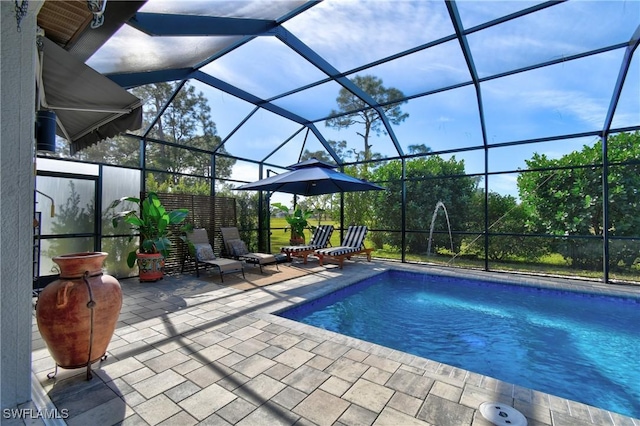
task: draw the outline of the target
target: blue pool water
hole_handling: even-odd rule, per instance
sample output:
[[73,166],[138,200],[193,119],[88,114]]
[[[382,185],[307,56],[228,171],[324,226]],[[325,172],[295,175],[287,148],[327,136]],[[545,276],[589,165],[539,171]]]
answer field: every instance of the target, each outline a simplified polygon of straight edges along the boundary
[[441,362],[509,382],[640,419],[640,304],[639,300],[599,296],[546,289],[395,271],[388,272],[340,290],[322,298],[293,308],[279,314],[284,317]]

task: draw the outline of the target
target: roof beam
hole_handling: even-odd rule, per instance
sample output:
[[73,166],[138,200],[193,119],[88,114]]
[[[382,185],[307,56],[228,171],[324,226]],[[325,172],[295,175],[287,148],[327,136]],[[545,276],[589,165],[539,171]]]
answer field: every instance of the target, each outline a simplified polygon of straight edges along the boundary
[[161,83],[170,81],[183,80],[188,79],[193,71],[191,68],[182,68],[178,69],[174,69],[153,71],[145,71],[133,73],[111,74],[106,74],[104,75],[122,87],[127,89],[153,83]]
[[266,161],[268,159],[284,146],[303,130],[307,127],[303,126],[302,126],[288,138],[279,145],[263,158],[261,161],[262,162]]
[[[208,64],[232,51],[257,37],[257,35],[251,35],[249,36],[245,36],[239,40],[223,49],[193,67],[198,69]],[[311,0],[300,6],[274,21],[278,25],[280,25],[305,11],[319,3],[319,0]],[[260,35],[274,35],[270,32]]]
[[278,115],[303,125],[308,125],[310,121],[302,117],[251,94],[199,70],[193,70],[189,68],[158,71],[154,72],[144,72],[129,74],[117,74],[107,76],[124,88],[130,88],[148,84],[179,80],[184,80],[192,78],[246,101],[252,104],[265,109]]
[[361,99],[364,102],[377,111],[384,125],[386,130],[393,142],[398,154],[402,155],[403,151],[400,145],[388,119],[383,109],[377,101],[319,55],[291,33],[281,26],[274,30],[276,37],[285,44],[332,79]]
[[551,7],[565,2],[569,0],[550,0],[510,14],[503,16],[468,29],[466,31],[467,35],[480,30],[484,29],[513,20],[544,9],[550,7]]
[[245,116],[245,117],[226,137],[222,139],[220,144],[214,149],[214,153],[217,153],[219,149],[221,149],[234,134],[259,110],[259,107],[256,106],[250,113]]
[[343,161],[328,142],[314,124],[312,123],[306,126],[311,130],[334,160],[338,165],[342,165]]
[[201,71],[198,70],[193,72],[190,77],[209,85],[231,95],[283,117],[300,124],[305,125],[310,124],[309,120],[304,118],[285,109],[275,105],[256,96]]
[[640,25],[639,25],[630,40],[625,52],[614,90],[604,124],[603,133],[607,134],[610,130],[616,108],[619,101],[626,76],[631,65],[631,61],[635,51],[640,44]]
[[466,35],[455,0],[445,1],[445,3],[449,13],[452,24],[459,41],[460,46],[469,70],[476,92],[481,129],[483,140],[483,144],[486,146],[488,142],[483,105],[481,93],[480,81]]
[[[303,126],[265,157],[261,161],[261,163],[265,162],[268,159],[274,154],[288,143],[298,134],[304,129],[306,128],[308,133],[309,129],[316,135],[321,143],[325,148],[334,160],[338,165],[342,165],[342,160],[338,156],[333,149],[319,132],[315,125],[310,125],[308,126]],[[306,135],[305,138],[306,141]]]
[[150,122],[148,126],[143,133],[143,137],[147,137],[158,122],[164,113],[174,100],[175,98],[185,85],[188,80],[183,80],[176,86],[172,94],[165,102],[156,113],[156,115],[152,121]]
[[264,34],[278,25],[276,21],[270,20],[204,16],[150,13],[137,13],[127,22],[133,27],[151,36],[246,36]]

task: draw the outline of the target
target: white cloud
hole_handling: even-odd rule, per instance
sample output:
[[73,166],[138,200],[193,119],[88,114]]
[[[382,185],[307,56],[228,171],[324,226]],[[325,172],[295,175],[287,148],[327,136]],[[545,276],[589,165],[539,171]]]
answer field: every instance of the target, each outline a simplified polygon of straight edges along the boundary
[[450,122],[455,121],[454,119],[450,117],[441,116],[435,121],[442,122]]
[[491,192],[497,193],[501,195],[510,195],[514,197],[519,201],[519,195],[517,185],[517,175],[513,174],[502,174],[498,175],[491,175],[489,178],[489,188]]
[[259,179],[259,168],[257,164],[246,162],[236,162],[232,169],[231,179],[242,181],[251,182],[255,181]]
[[285,24],[290,31],[315,50],[341,71],[390,55],[451,33],[451,25],[442,2],[419,2],[397,1],[392,2],[368,1],[326,0]]

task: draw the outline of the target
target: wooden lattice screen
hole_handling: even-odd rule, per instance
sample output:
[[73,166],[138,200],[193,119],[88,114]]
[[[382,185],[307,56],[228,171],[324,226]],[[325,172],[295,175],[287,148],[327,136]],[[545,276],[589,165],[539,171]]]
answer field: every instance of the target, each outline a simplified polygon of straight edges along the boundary
[[[178,208],[187,208],[189,212],[185,223],[191,224],[196,228],[205,228],[215,253],[219,255],[222,249],[223,245],[220,227],[236,226],[236,205],[235,198],[225,197],[214,197],[202,195],[163,193],[158,193],[158,196],[168,212]],[[180,229],[183,225],[175,225],[172,230],[171,240],[173,244],[170,255],[165,262],[165,272],[172,274],[180,271],[187,248],[180,238],[181,234]],[[184,265],[186,271],[194,268],[194,264],[188,263]]]

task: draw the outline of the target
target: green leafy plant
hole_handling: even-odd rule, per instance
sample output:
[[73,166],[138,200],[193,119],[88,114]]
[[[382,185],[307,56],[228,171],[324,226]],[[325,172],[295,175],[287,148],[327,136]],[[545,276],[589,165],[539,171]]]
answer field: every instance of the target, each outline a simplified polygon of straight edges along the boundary
[[[188,209],[176,209],[168,213],[155,192],[149,192],[144,200],[134,197],[123,197],[112,202],[109,209],[113,209],[124,202],[130,202],[138,205],[138,209],[119,212],[112,217],[112,223],[115,229],[122,222],[129,224],[132,229],[139,232],[141,243],[138,250],[134,250],[128,254],[127,263],[129,267],[133,267],[136,261],[137,253],[161,253],[164,257],[168,256],[171,246],[169,225],[181,224],[187,218]],[[131,235],[129,239],[130,242],[135,236]]]
[[285,219],[289,225],[285,230],[285,233],[289,228],[291,231],[291,237],[292,239],[300,237],[304,238],[304,230],[309,229],[313,230],[314,227],[309,225],[308,221],[314,213],[311,211],[305,211],[298,206],[292,213],[288,207],[280,203],[273,203],[272,206],[284,212],[285,214]]

